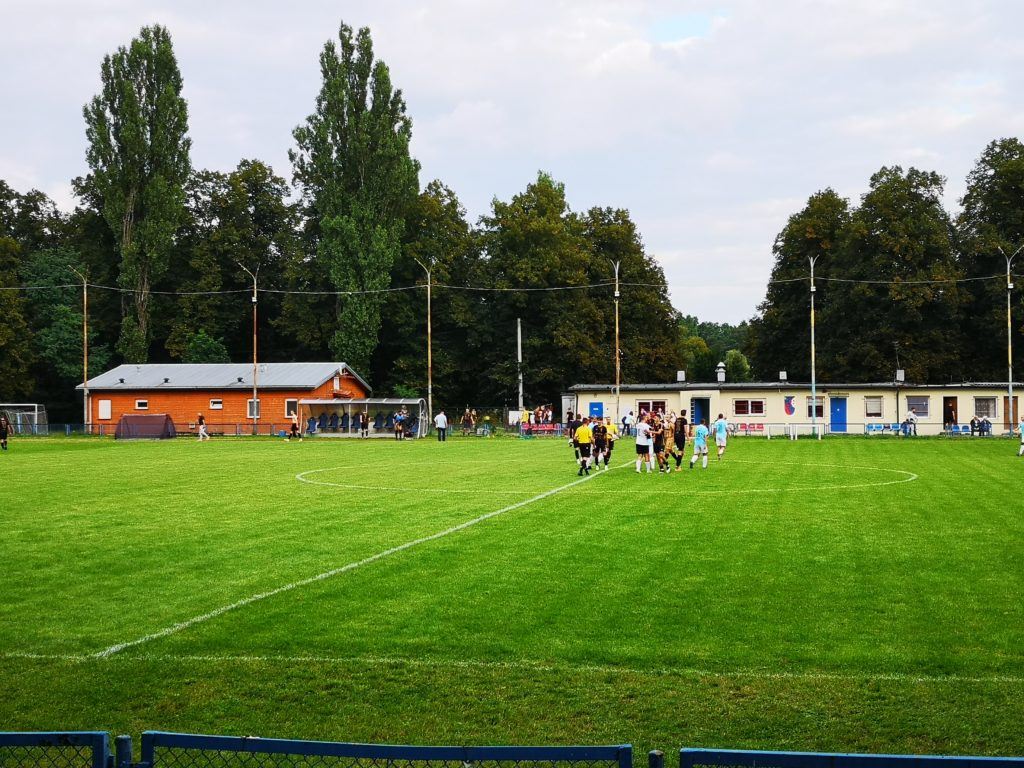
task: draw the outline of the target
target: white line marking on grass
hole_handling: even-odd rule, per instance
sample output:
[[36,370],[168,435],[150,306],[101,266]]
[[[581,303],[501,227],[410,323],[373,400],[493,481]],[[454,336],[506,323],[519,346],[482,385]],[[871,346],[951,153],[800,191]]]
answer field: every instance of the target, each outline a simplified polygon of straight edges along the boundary
[[[128,661],[264,664],[323,664],[404,667],[434,669],[501,669],[521,671],[573,672],[628,675],[710,677],[744,679],[814,681],[883,681],[931,684],[999,684],[1024,685],[1024,675],[934,675],[896,672],[874,672],[772,671],[760,668],[717,670],[692,667],[666,667],[644,668],[625,666],[563,663],[523,660],[509,661],[467,660],[373,656],[257,655],[140,654],[123,658]],[[0,658],[63,661],[82,663],[108,660],[111,656],[9,652],[0,654]]]
[[[561,486],[477,517],[439,532],[398,545],[365,558],[321,573],[311,577],[286,584],[268,591],[262,592],[175,624],[139,638],[107,647],[90,655],[96,658],[104,658],[136,646],[171,635],[217,617],[228,612],[277,595],[289,591],[316,583],[375,562],[422,544],[437,540],[461,531],[485,521],[545,499],[602,475],[595,473]],[[629,466],[632,462],[614,468]]]

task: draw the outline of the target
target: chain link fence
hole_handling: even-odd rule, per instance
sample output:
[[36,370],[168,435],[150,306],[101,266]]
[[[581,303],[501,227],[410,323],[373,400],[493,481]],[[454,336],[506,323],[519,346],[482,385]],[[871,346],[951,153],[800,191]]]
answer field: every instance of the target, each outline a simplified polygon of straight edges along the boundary
[[29,733],[0,733],[0,768],[107,768],[111,764],[108,734],[100,732]]
[[424,747],[279,740],[248,737],[244,738],[149,732],[143,734],[142,761],[150,768],[632,768],[632,749],[629,745],[590,747]]

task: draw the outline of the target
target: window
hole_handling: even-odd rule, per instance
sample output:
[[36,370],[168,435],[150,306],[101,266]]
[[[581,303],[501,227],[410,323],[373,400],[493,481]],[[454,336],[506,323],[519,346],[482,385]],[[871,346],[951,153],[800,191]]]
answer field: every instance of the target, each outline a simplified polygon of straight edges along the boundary
[[974,415],[981,417],[987,417],[993,420],[996,416],[996,397],[975,397],[974,402]]
[[666,401],[638,401],[637,405],[638,409],[638,414],[642,412],[653,413],[655,412],[666,413]]
[[883,415],[883,396],[866,396],[864,400],[865,402],[865,416],[868,418],[881,418]]
[[222,399],[210,399],[209,406],[210,410],[223,410],[223,404]]
[[340,376],[336,375],[333,379],[333,388],[335,391],[340,390]]
[[98,400],[98,419],[103,420],[107,420],[111,419],[111,400]]
[[[247,418],[260,418],[260,401],[249,399],[247,402]],[[255,403],[255,409],[254,406],[254,401]]]
[[765,400],[752,400],[744,399],[742,400],[734,400],[734,415],[764,415],[765,411]]
[[929,397],[925,396],[906,396],[907,408],[907,412],[913,409],[918,417],[928,418],[929,414]]
[[298,399],[285,399],[285,416],[290,418],[297,414],[297,409]]
[[807,418],[823,418],[823,396],[819,396],[814,398],[810,397],[806,397],[807,403]]
[[135,402],[135,410],[148,410],[148,400],[138,399]]

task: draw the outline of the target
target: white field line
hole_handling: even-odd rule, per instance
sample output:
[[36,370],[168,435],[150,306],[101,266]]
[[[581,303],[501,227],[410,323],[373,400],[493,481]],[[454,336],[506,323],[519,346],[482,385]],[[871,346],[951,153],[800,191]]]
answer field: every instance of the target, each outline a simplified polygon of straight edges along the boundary
[[[423,659],[375,656],[256,655],[140,654],[122,658],[132,661],[256,664],[313,664],[356,665],[370,667],[386,666],[434,669],[470,669],[584,673],[711,678],[812,681],[881,681],[932,684],[995,684],[1024,685],[1024,675],[934,675],[894,672],[771,671],[761,668],[719,670],[690,667],[639,668],[626,666],[555,663],[528,660],[506,661]],[[44,654],[17,652],[0,653],[0,658],[88,663],[111,658],[95,654]]]
[[[228,612],[283,593],[319,582],[373,563],[422,544],[440,539],[461,531],[485,521],[550,497],[602,475],[596,472],[572,482],[477,517],[439,532],[404,543],[359,560],[323,572],[311,577],[286,584],[270,590],[253,595],[138,638],[112,645],[90,655],[97,658],[107,657],[136,646],[171,635],[215,618]],[[615,468],[629,466],[631,462]]]
[[[918,475],[909,471],[877,467],[854,465],[802,463],[794,462],[761,462],[739,459],[727,460],[729,462],[770,466],[780,464],[794,466],[823,467],[866,470],[899,474],[905,476],[895,480],[846,484],[820,485],[800,485],[776,488],[768,487],[729,489],[716,489],[700,490],[701,495],[732,495],[840,490],[881,487],[912,482],[919,479]],[[400,488],[392,486],[375,486],[340,483],[311,479],[306,477],[317,473],[333,471],[351,467],[335,467],[331,468],[311,470],[296,475],[296,480],[313,485],[334,487],[347,490],[386,491],[403,491],[442,494],[468,494],[521,495],[530,491],[436,488]],[[679,495],[685,489],[678,488],[674,490],[662,489],[644,491],[644,495]]]

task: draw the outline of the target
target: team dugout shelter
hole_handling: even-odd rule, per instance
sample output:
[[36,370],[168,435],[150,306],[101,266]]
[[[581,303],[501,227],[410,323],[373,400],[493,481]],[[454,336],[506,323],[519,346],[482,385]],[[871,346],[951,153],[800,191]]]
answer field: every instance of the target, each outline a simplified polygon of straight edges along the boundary
[[310,362],[306,363],[262,363],[256,369],[257,398],[253,398],[253,366],[249,364],[123,364],[88,381],[87,408],[90,418],[89,430],[96,434],[112,434],[122,416],[140,414],[168,414],[179,432],[197,431],[198,414],[204,414],[210,434],[253,434],[254,426],[259,434],[273,434],[289,428],[294,419],[305,425],[305,414],[300,413],[300,401],[323,404],[322,413],[326,413],[330,404],[345,403],[338,411],[353,410],[359,403],[380,405],[382,411],[390,401],[371,400],[372,389],[364,379],[343,362]]

